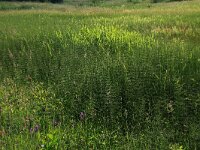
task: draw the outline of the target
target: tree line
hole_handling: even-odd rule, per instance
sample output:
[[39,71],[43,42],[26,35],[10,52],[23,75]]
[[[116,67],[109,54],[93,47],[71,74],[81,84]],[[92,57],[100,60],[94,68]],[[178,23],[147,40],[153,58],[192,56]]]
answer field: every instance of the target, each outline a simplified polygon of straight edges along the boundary
[[23,2],[21,1],[28,2],[45,2],[58,3],[63,3],[63,0],[4,0],[7,1],[18,1]]

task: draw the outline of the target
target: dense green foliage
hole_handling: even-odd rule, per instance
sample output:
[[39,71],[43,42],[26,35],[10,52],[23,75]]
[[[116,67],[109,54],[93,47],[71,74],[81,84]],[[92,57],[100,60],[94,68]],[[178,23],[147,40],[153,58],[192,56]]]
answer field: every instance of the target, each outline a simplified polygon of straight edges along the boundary
[[170,7],[159,7],[137,10],[126,10],[122,9],[114,10],[109,9],[97,12],[98,8],[87,8],[77,11],[72,9],[68,14],[57,11],[0,11],[0,18],[0,138],[0,149],[27,149],[27,145],[31,149],[163,149],[200,149],[200,53],[200,10],[195,3],[186,3],[175,10]]

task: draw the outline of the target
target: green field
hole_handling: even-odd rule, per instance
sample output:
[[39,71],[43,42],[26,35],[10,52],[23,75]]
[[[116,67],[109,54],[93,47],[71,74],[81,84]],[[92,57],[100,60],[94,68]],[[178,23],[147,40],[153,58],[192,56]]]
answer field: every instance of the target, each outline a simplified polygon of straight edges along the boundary
[[143,2],[135,4],[126,2],[122,3],[107,2],[97,4],[93,6],[87,3],[75,5],[74,3],[55,4],[45,3],[18,3],[0,2],[0,150],[20,150],[35,149],[47,150],[64,149],[74,150],[78,149],[143,150],[200,150],[200,0],[193,1],[153,3]]

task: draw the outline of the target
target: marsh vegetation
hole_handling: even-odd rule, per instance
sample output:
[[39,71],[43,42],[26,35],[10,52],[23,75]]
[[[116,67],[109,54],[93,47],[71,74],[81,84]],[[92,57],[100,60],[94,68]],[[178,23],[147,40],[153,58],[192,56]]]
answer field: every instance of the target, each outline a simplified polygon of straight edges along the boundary
[[90,7],[29,3],[14,3],[0,2],[0,149],[40,149],[160,149],[172,150],[191,149],[200,149],[200,46],[200,1],[191,2],[152,4],[137,4],[129,6],[110,8],[106,5],[105,7]]

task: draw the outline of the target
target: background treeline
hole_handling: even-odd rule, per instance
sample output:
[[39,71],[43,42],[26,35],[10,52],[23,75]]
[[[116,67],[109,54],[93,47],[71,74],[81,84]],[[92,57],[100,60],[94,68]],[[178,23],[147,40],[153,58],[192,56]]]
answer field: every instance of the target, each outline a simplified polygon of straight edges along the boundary
[[[16,2],[16,1],[23,2],[45,2],[58,3],[63,3],[63,0],[5,0],[3,1]],[[2,1],[3,0],[1,0],[1,1]]]
[[[82,3],[89,4],[93,3],[94,4],[101,3],[112,2],[113,4],[118,3],[119,3],[119,2],[120,1],[104,0],[81,0],[83,1],[79,0],[0,0],[2,1],[17,2],[15,1],[24,2],[44,2],[59,3],[64,3],[62,2],[71,3],[78,3],[76,4]],[[150,0],[150,2],[155,3],[162,2],[177,1],[185,1],[183,0]],[[120,3],[124,3],[128,2],[137,3],[144,1],[142,0],[125,0],[127,1],[123,1],[121,2]]]

